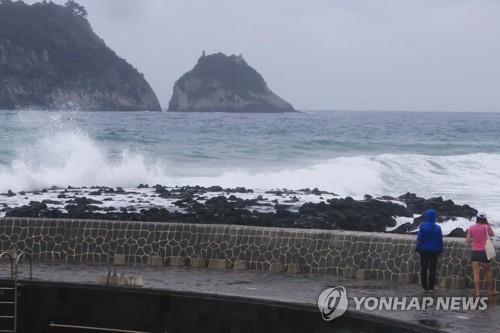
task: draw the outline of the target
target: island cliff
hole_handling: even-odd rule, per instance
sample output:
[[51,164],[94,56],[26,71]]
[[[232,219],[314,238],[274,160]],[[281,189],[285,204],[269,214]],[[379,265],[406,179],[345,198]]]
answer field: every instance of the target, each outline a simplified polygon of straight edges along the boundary
[[72,1],[68,1],[64,7],[50,2],[37,3],[32,5],[8,0],[0,0],[0,109],[77,110],[141,111],[145,110],[160,111],[160,105],[154,92],[141,73],[123,59],[119,57],[95,34],[86,18],[86,9]]
[[169,104],[169,111],[208,111],[231,112],[295,112],[293,107],[270,90],[262,76],[253,68],[247,64],[243,57],[234,55],[228,56],[221,53],[209,55],[203,54],[193,69],[185,74],[175,83],[172,98]]

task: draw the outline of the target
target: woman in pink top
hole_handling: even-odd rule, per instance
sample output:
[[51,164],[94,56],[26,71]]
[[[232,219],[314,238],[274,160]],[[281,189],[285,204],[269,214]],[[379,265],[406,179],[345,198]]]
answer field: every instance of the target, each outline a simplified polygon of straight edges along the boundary
[[493,278],[493,273],[490,266],[490,260],[487,259],[485,248],[486,242],[489,236],[493,236],[494,233],[486,218],[486,214],[481,213],[477,215],[476,224],[469,228],[467,234],[467,242],[471,242],[471,257],[473,273],[473,278],[475,289],[475,293],[478,298],[481,294],[480,287],[480,273],[481,265],[483,266],[486,276],[490,296],[496,294]]

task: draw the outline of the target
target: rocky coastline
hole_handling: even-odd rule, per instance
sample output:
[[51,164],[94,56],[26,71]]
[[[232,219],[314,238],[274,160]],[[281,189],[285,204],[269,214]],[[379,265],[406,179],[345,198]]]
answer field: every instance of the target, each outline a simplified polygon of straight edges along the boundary
[[[243,188],[223,188],[219,186],[206,187],[196,186],[170,187],[160,185],[150,186],[142,184],[135,188],[129,189],[105,187],[53,188],[29,192],[18,192],[8,191],[0,194],[0,217],[28,217],[121,220],[242,225],[293,228],[403,233],[414,233],[422,221],[421,214],[428,208],[435,208],[439,214],[439,223],[444,223],[458,219],[470,220],[477,214],[477,210],[467,205],[459,205],[439,197],[426,199],[409,192],[398,197],[373,197],[369,195],[357,200],[349,197],[342,198],[334,193],[313,189],[290,190],[282,189],[261,191]],[[465,231],[459,227],[444,233],[452,237],[464,237]]]
[[88,20],[85,8],[73,2],[68,2],[64,6],[44,1],[30,5],[20,1],[0,1],[0,110],[53,110],[76,111],[161,111],[159,100],[150,85],[141,73],[128,62],[116,54],[94,31]]

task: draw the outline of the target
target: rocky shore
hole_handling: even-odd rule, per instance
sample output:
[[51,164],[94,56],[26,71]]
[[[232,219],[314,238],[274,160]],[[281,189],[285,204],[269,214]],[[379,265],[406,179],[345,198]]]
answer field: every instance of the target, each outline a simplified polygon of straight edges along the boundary
[[[410,193],[395,197],[373,197],[369,195],[357,200],[349,197],[341,198],[335,194],[317,189],[285,190],[257,190],[242,188],[203,187],[199,186],[169,187],[160,185],[150,186],[142,184],[136,188],[130,189],[104,187],[78,188],[53,188],[30,192],[10,192],[0,193],[0,216],[120,220],[246,225],[256,226],[327,229],[403,233],[414,233],[422,221],[421,215],[426,208],[434,208],[439,212],[439,223],[446,223],[460,219],[469,220],[477,214],[477,210],[467,205],[459,205],[439,197],[426,199]],[[443,232],[449,236],[462,237],[466,234],[462,227]]]

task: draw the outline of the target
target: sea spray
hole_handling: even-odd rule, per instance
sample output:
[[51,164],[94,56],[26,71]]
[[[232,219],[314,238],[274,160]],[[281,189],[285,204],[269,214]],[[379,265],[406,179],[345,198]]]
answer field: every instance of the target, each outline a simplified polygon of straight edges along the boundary
[[164,167],[154,163],[148,164],[141,154],[135,154],[125,150],[120,153],[118,158],[111,159],[104,148],[100,146],[86,134],[65,132],[67,133],[59,133],[53,137],[42,140],[34,146],[24,150],[13,160],[9,166],[0,166],[0,192],[7,189],[18,190],[34,190],[52,186],[65,187],[70,185],[79,187],[96,185],[100,184],[108,186],[134,186],[140,183],[151,183],[169,181],[164,174]]

